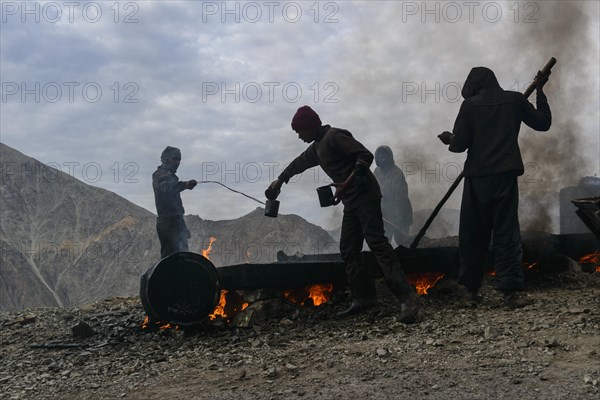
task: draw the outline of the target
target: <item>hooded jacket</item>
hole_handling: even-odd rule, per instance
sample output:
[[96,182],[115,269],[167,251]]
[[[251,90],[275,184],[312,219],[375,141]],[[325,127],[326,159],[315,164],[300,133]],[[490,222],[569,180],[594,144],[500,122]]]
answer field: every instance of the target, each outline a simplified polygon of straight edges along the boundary
[[551,125],[551,112],[546,97],[542,92],[537,95],[537,110],[522,93],[502,90],[492,70],[484,67],[475,67],[470,71],[462,90],[463,101],[453,129],[454,137],[449,147],[450,151],[459,153],[468,150],[468,154],[464,167],[464,177],[487,176],[511,171],[516,175],[523,175],[524,169],[518,142],[521,121],[536,131],[547,131]]
[[399,227],[401,231],[408,232],[409,229],[413,222],[413,212],[411,203],[408,194],[408,186],[403,172],[395,163],[392,150],[389,146],[384,145],[377,148],[376,155],[380,152],[385,153],[392,166],[384,170],[378,166],[373,172],[380,186],[382,194],[381,208],[382,208],[383,217],[395,225]]

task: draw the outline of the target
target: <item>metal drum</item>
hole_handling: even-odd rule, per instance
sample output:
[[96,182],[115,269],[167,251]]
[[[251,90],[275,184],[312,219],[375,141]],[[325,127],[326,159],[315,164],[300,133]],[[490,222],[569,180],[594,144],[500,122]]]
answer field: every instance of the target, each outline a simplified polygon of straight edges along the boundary
[[220,296],[220,285],[216,268],[207,258],[195,253],[182,252],[165,257],[141,276],[140,295],[142,304],[151,321],[172,323],[183,326],[193,325],[205,321],[218,303]]

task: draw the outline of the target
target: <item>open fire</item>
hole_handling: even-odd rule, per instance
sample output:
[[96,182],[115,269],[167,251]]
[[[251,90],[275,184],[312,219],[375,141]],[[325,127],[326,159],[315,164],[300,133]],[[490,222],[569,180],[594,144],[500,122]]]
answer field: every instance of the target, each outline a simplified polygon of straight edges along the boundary
[[[279,268],[297,275],[298,279],[320,275],[314,264],[309,260],[306,264],[306,269],[290,264],[248,265],[249,270],[244,270],[244,265],[226,267],[225,272],[220,272],[221,283],[226,282],[218,294],[218,303],[210,314],[204,314],[209,321],[223,321],[227,323],[238,321],[238,314],[246,310],[247,314],[239,315],[244,320],[251,317],[262,306],[258,303],[254,304],[262,294],[253,291],[261,288],[292,287],[281,291],[267,291],[269,296],[279,297],[289,303],[304,307],[319,307],[331,301],[335,289],[333,283],[327,283],[309,284],[303,287],[295,287],[296,280],[291,280],[285,275],[278,276],[282,273]],[[411,272],[421,269],[428,271],[421,265],[415,264],[411,257],[407,257],[407,278],[409,282],[420,296],[428,295],[431,288],[449,273],[446,269],[439,273],[429,268],[429,272]],[[600,271],[600,251],[596,251],[577,260],[582,266],[586,265],[588,271]],[[529,260],[523,263],[524,271],[540,272],[547,267],[557,268],[536,256],[536,261]],[[141,325],[142,329],[178,329],[179,327],[168,323],[149,321],[147,317]],[[337,282],[344,277],[343,263],[336,261],[331,268],[336,273],[330,275],[335,278],[328,282]],[[211,236],[209,241],[201,251],[203,259],[210,259],[214,244],[218,239]],[[454,254],[455,250],[442,249],[432,254],[441,262]],[[228,274],[227,268],[239,268],[238,275]],[[269,284],[284,281],[289,283],[278,286]],[[320,269],[329,267],[316,264]],[[493,268],[488,274],[495,275]],[[215,297],[209,308],[216,303]],[[236,276],[237,281],[231,279]]]
[[[284,290],[282,296],[289,302],[303,306],[319,306],[326,303],[331,297],[333,290],[333,284],[316,284],[297,289]],[[213,312],[209,315],[209,319],[213,321],[220,317],[230,322],[234,315],[246,309],[250,304],[244,301],[243,297],[235,291],[222,290],[220,296],[219,304],[215,308]],[[209,257],[212,249],[212,245],[217,239],[211,236],[207,249],[202,250],[202,254],[205,258],[210,259]]]
[[[334,285],[330,283],[320,283],[298,288],[285,289],[279,292],[280,296],[288,302],[303,307],[319,307],[330,301],[334,291]],[[218,304],[208,316],[209,321],[221,320],[230,323],[235,320],[237,314],[247,309],[251,305],[243,297],[249,294],[242,290],[227,289],[221,290]],[[429,291],[447,274],[440,272],[410,272],[406,274],[408,280],[420,296],[429,295]],[[600,271],[600,251],[596,251],[583,257],[578,260],[580,264],[590,266],[592,271]],[[164,330],[169,329],[180,329],[177,325],[161,322],[151,322],[147,316],[141,325],[142,329]],[[522,267],[526,270],[540,272],[543,262],[539,260],[532,262],[524,262]],[[206,249],[202,250],[203,256],[209,259],[213,244],[218,239],[211,237]],[[495,270],[490,270],[489,275],[495,275]]]
[[[331,300],[334,289],[334,285],[330,283],[321,283],[317,284],[308,285],[302,288],[286,289],[281,292],[281,297],[290,303],[305,307],[319,307]],[[219,302],[211,314],[207,315],[210,321],[223,320],[229,323],[234,319],[235,315],[243,311],[250,306],[241,293],[235,290],[221,290]],[[419,295],[427,295],[429,289],[446,275],[442,273],[428,272],[424,273],[414,273],[408,274],[408,280],[415,288]],[[163,322],[150,322],[147,316],[141,325],[142,329],[164,330],[169,329],[181,329],[176,325]],[[209,259],[213,243],[218,239],[211,237],[207,248],[201,251],[204,257]]]
[[407,278],[410,284],[414,286],[417,293],[420,296],[428,294],[428,290],[434,286],[437,282],[446,275],[442,273],[430,272],[425,273],[418,273],[408,274]]
[[[309,285],[303,288],[289,289],[283,291],[282,296],[285,300],[293,304],[305,307],[317,307],[327,303],[331,299],[334,287],[330,284],[317,284]],[[220,301],[215,310],[209,317],[211,321],[221,317],[230,322],[234,315],[246,309],[249,304],[245,302],[242,296],[234,291],[222,290]],[[414,286],[419,295],[427,295],[429,289],[433,287],[437,282],[446,275],[442,273],[417,273],[409,274],[408,279],[410,283]]]
[[242,296],[241,296],[234,291],[222,290],[220,296],[219,304],[215,308],[213,313],[209,314],[209,319],[212,321],[218,318],[222,318],[230,321],[235,314],[244,310],[249,306],[249,303],[245,302]]
[[319,306],[326,303],[331,297],[333,290],[333,284],[314,284],[298,289],[289,289],[283,291],[283,297],[289,302],[303,306],[310,305],[315,306]]

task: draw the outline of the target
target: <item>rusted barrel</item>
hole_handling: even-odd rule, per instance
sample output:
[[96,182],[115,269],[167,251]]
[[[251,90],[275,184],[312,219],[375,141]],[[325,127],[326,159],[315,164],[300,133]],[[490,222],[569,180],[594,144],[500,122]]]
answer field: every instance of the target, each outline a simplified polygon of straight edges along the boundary
[[142,275],[140,285],[140,296],[143,307],[151,321],[173,323],[178,325],[187,326],[200,323],[205,321],[218,303],[220,296],[220,285],[216,268],[208,259],[199,254],[188,252],[180,252],[164,258]]

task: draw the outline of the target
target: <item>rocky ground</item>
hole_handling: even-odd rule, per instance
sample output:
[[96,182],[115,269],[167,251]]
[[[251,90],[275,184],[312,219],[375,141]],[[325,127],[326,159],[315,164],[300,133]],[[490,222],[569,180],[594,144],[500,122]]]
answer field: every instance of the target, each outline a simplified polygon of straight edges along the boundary
[[139,329],[145,314],[137,298],[113,298],[84,307],[69,309],[39,309],[0,315],[0,397],[4,399],[305,399],[523,399],[598,399],[600,394],[600,273],[565,272],[560,274],[542,275],[529,281],[526,293],[535,303],[522,309],[508,311],[501,308],[500,299],[486,282],[484,303],[476,308],[464,307],[450,295],[441,281],[423,298],[423,307],[418,322],[408,325],[396,321],[397,304],[384,286],[379,291],[383,307],[382,315],[343,320],[334,319],[335,312],[348,304],[348,299],[312,308],[283,307],[277,316],[251,328],[235,328],[222,322],[210,323],[193,331],[169,330],[150,332]]

